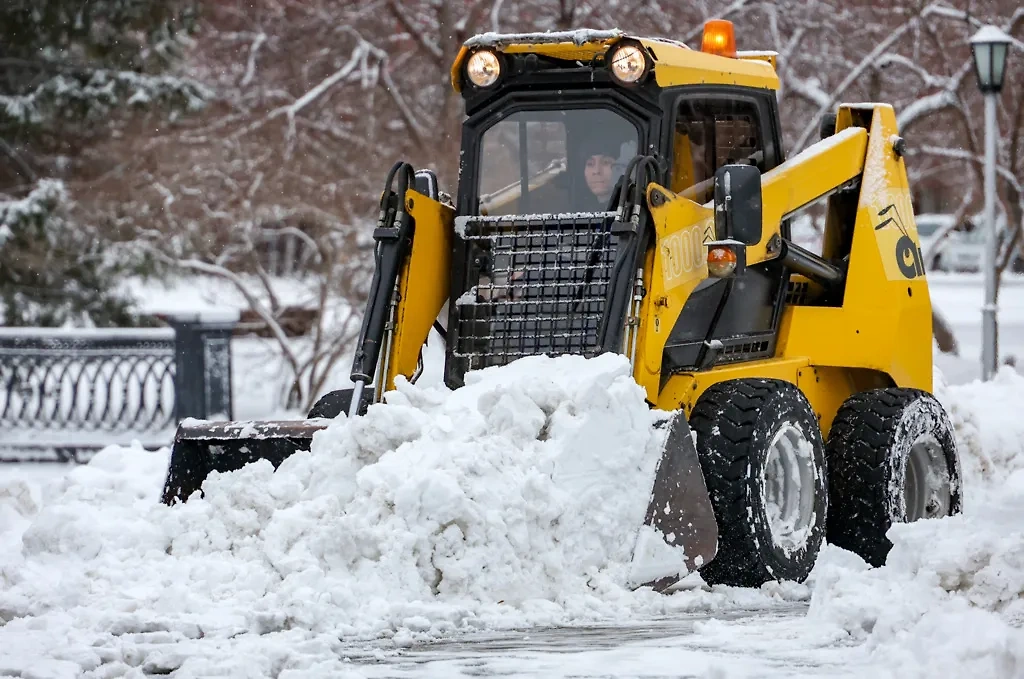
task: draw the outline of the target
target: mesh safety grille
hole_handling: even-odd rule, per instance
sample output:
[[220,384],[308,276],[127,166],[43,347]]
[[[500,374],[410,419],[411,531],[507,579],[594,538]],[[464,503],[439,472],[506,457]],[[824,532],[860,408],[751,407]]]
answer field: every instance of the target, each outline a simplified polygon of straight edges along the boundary
[[609,230],[615,213],[592,212],[536,216],[459,217],[456,227],[469,246],[468,289],[456,301],[458,332],[453,354],[463,361],[465,371],[504,364],[525,356],[542,354],[557,355],[568,353],[595,356],[598,329],[602,319],[617,239]]

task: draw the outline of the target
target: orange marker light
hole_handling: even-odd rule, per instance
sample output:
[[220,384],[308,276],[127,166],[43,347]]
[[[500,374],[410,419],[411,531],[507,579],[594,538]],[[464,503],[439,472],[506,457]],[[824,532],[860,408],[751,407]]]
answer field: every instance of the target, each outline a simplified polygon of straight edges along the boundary
[[737,258],[735,253],[731,248],[719,246],[709,248],[707,260],[708,270],[709,276],[718,278],[727,277],[735,271],[737,263]]
[[704,25],[701,49],[702,52],[722,56],[735,58],[737,53],[733,22],[726,20],[708,20]]

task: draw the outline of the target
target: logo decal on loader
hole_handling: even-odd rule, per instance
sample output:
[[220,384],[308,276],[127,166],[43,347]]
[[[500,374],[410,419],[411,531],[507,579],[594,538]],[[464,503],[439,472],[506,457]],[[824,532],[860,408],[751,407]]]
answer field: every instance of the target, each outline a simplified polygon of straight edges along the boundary
[[707,268],[706,253],[704,244],[709,238],[712,230],[707,228],[710,220],[706,219],[676,231],[666,237],[661,245],[663,279],[666,290],[670,290],[689,281],[706,275]]
[[[877,216],[883,219],[874,229],[887,276],[890,280],[903,279],[910,280],[925,276],[924,259],[916,237],[916,228],[912,222],[908,225],[903,216],[910,209],[909,215],[913,214],[909,201],[901,191],[892,196],[896,199],[877,211]],[[886,229],[887,225],[895,228]]]

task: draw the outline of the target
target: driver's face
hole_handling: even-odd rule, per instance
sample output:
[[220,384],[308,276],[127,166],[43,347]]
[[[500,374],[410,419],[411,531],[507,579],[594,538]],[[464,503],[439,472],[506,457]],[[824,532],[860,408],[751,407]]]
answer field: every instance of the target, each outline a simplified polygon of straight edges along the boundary
[[609,195],[613,187],[612,182],[614,158],[606,155],[594,155],[588,158],[585,168],[585,176],[587,184],[591,191],[597,196],[602,198]]

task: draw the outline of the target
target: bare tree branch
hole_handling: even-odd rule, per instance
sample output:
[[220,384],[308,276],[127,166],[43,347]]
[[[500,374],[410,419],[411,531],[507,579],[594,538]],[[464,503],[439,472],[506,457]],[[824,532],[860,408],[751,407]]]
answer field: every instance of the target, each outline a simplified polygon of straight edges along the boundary
[[240,86],[245,87],[251,83],[255,75],[256,67],[256,58],[259,50],[266,40],[266,35],[261,32],[254,39],[250,47],[246,70],[240,83]]
[[391,14],[395,17],[412,38],[417,41],[422,48],[437,62],[441,63],[444,55],[442,49],[434,42],[427,37],[427,33],[413,23],[399,5],[397,0],[391,0],[388,5]]
[[[980,167],[984,167],[984,158],[967,150],[952,148],[941,147],[930,145],[924,145],[912,152],[928,155],[947,158],[953,158],[967,161]],[[1007,167],[997,164],[996,169],[997,175],[1001,177],[1019,193],[1022,189],[1021,181]]]
[[21,154],[7,143],[1,136],[0,139],[0,150],[14,163],[17,168],[19,173],[29,182],[33,183],[39,180],[39,175],[33,170],[21,156]]
[[793,147],[794,151],[803,149],[818,129],[818,122],[825,113],[838,102],[838,98],[862,75],[867,68],[873,64],[879,56],[887,51],[908,31],[917,24],[919,18],[913,17],[882,40],[866,55],[859,61],[856,67],[852,69],[841,82],[829,95],[826,103],[822,104],[817,110]]

